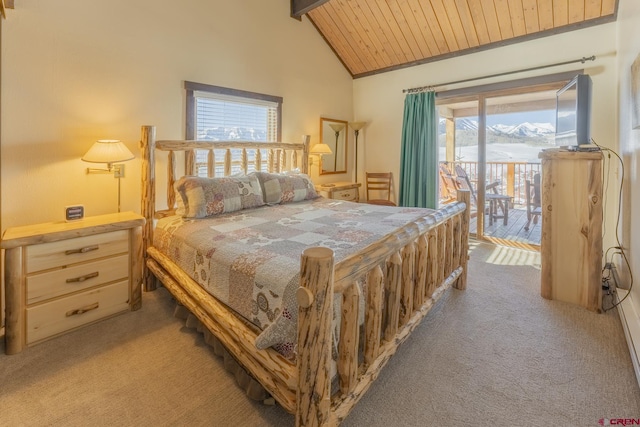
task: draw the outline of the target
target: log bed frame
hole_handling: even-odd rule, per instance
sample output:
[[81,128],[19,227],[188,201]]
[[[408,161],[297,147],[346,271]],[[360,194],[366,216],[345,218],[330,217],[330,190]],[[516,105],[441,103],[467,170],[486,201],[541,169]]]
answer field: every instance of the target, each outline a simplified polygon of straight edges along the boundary
[[[175,151],[185,151],[186,169],[191,175],[195,169],[194,148],[208,150],[208,176],[214,176],[215,165],[222,165],[226,176],[232,172],[231,149],[242,149],[241,168],[246,172],[249,164],[247,150],[255,150],[256,170],[263,164],[259,149],[268,149],[267,168],[271,173],[297,167],[307,173],[309,154],[309,137],[305,136],[302,144],[193,141],[156,141],[154,126],[143,126],[141,143],[142,157],[142,213],[146,220],[143,235],[145,262],[143,285],[147,292],[156,288],[156,277],[182,305],[188,308],[250,374],[289,412],[295,414],[296,426],[334,426],[340,423],[369,388],[390,358],[450,286],[462,290],[466,288],[470,195],[468,191],[459,191],[456,202],[405,226],[396,235],[389,235],[374,244],[336,264],[331,249],[320,247],[307,248],[301,256],[300,285],[297,295],[299,305],[297,365],[272,349],[259,350],[253,345],[260,330],[236,315],[226,306],[213,298],[167,257],[152,246],[154,219],[174,213],[175,197],[173,185],[176,179]],[[334,297],[343,299],[337,363],[339,390],[332,395],[330,372],[332,349],[332,306]],[[156,211],[155,188],[155,150],[168,151],[167,210]],[[365,298],[365,320],[362,328],[357,322],[360,298]],[[216,162],[214,149],[225,149],[224,162]],[[356,282],[362,280],[367,290],[365,297]]]

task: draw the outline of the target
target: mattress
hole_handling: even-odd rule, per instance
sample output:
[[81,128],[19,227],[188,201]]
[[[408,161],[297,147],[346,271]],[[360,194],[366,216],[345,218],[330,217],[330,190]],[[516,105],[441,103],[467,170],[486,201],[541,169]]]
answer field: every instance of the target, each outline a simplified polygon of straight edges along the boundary
[[407,224],[434,211],[429,209],[380,206],[318,198],[312,200],[248,209],[201,219],[186,219],[179,216],[171,216],[159,220],[154,235],[154,246],[169,258],[210,294],[263,331],[255,341],[258,348],[273,347],[287,357],[294,358],[297,332],[297,306],[295,294],[299,284],[300,257],[304,249],[314,246],[323,246],[333,249],[336,264]]

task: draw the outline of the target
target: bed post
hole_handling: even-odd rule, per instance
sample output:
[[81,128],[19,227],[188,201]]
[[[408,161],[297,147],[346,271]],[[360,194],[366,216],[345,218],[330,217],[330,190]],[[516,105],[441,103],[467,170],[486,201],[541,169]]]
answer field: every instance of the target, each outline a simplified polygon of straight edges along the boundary
[[331,381],[330,374],[332,331],[334,260],[333,250],[325,247],[315,247],[304,250],[301,260],[300,286],[297,291],[298,309],[298,332],[297,355],[298,379],[296,418],[296,426],[326,426],[329,422],[331,399],[330,391]]
[[143,265],[143,289],[146,291],[153,291],[156,287],[154,277],[146,265],[147,253],[147,249],[152,245],[153,235],[153,226],[155,207],[155,126],[142,126],[141,135],[141,143],[142,163],[141,167],[142,183],[141,195],[142,193],[141,212],[146,221],[143,227],[142,239]]
[[462,214],[460,228],[461,236],[460,259],[459,267],[462,267],[462,271],[455,283],[454,287],[460,290],[466,289],[467,281],[467,272],[469,241],[469,230],[470,216],[471,198],[469,190],[457,189],[457,200],[466,204],[465,210]]
[[303,135],[302,142],[304,146],[302,151],[301,158],[302,163],[300,169],[302,173],[309,174],[309,164],[310,142],[310,135]]

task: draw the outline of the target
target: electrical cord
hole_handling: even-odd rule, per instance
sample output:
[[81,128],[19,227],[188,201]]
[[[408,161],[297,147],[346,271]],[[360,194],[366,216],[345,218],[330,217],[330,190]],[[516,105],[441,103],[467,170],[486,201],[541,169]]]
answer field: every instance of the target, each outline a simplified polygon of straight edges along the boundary
[[[627,294],[621,299],[619,299],[617,303],[612,304],[612,306],[606,309],[602,308],[606,312],[618,306],[630,295],[634,282],[633,273],[625,250],[620,242],[619,235],[619,228],[621,211],[622,201],[622,196],[625,174],[624,164],[622,158],[613,150],[599,145],[592,139],[592,143],[600,148],[600,149],[609,153],[609,159],[612,152],[619,160],[621,167],[621,175],[618,198],[618,211],[616,219],[615,234],[615,239],[618,246],[607,249],[607,254],[610,249],[617,249],[622,257],[626,265],[629,272],[630,284]],[[617,251],[614,255],[619,253]]]
[[[610,181],[611,163],[611,156],[610,154],[604,159],[609,161],[605,161],[606,167],[602,167],[602,180],[605,184],[603,192],[603,196],[602,207],[607,206],[607,202],[608,190]],[[607,215],[606,209],[603,208],[603,226],[602,233],[603,239],[607,232],[606,227],[607,223],[606,218],[606,213]]]

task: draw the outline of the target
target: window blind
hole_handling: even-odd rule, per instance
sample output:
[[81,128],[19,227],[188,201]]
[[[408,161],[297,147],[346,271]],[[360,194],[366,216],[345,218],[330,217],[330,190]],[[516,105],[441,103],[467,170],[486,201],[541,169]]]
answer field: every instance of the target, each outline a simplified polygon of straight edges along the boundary
[[[194,95],[195,101],[195,130],[197,139],[218,141],[225,140],[237,140],[261,142],[276,141],[278,133],[278,119],[279,103],[258,99],[206,92],[196,91]],[[196,169],[199,176],[207,176],[207,152],[202,150],[196,150]],[[232,150],[232,173],[240,172],[241,150]],[[223,168],[224,151],[216,152],[216,174],[221,174]],[[249,163],[249,169],[255,169],[255,154],[250,154],[248,159]],[[263,150],[262,155],[266,160],[266,150]]]

